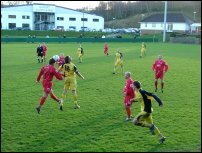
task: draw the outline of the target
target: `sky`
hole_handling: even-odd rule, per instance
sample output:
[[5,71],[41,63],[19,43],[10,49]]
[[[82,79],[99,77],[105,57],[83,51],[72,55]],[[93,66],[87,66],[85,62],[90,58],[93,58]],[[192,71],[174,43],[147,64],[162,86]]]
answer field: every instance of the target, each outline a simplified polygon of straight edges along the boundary
[[37,3],[48,4],[55,4],[55,5],[64,7],[72,9],[79,9],[84,7],[93,8],[97,7],[98,6],[100,1],[33,1],[33,3]]

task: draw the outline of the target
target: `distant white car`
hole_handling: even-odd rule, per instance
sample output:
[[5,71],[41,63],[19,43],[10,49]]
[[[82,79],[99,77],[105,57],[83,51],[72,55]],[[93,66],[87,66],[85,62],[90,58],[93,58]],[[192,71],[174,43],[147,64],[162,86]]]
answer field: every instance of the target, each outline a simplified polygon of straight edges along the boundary
[[67,31],[76,31],[76,29],[74,28],[71,28],[67,29]]

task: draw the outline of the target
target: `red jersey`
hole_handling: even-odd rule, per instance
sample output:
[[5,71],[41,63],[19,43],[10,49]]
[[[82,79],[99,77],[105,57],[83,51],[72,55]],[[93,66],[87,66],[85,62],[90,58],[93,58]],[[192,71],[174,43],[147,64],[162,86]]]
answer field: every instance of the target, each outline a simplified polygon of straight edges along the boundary
[[126,95],[124,101],[124,103],[128,105],[128,104],[130,101],[131,98],[132,100],[135,96],[135,94],[133,88],[132,89],[131,85],[133,82],[134,81],[130,78],[126,80],[126,83],[124,87],[124,91],[122,91],[126,93]]
[[106,43],[104,46],[104,50],[108,50],[108,45]]
[[60,57],[58,61],[58,67],[65,63],[65,58],[64,57]]
[[43,51],[44,52],[46,53],[47,49],[46,45],[42,45]]
[[156,60],[153,65],[152,69],[158,72],[162,72],[165,71],[165,73],[168,69],[168,64],[163,60]]
[[62,80],[63,78],[62,79],[62,74],[58,73],[55,68],[55,67],[51,65],[47,65],[43,67],[42,67],[38,75],[37,80],[38,81],[40,81],[41,76],[43,75],[43,83],[46,82],[52,82],[53,78],[54,75],[58,80]]

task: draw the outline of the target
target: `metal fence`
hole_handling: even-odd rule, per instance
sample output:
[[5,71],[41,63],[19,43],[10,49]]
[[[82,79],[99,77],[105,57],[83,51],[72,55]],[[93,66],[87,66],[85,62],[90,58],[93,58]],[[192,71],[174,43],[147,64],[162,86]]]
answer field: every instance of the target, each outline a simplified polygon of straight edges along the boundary
[[65,42],[158,42],[158,39],[156,38],[125,38],[17,38],[1,37],[1,42],[25,42],[29,43],[42,42],[56,42],[60,43]]

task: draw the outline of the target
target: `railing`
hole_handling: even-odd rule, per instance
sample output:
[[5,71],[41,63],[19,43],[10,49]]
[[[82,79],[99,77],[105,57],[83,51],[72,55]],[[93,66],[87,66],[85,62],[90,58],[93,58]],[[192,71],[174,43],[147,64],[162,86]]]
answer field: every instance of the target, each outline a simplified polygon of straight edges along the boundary
[[134,38],[136,39],[128,38],[15,38],[1,37],[1,42],[25,42],[29,43],[42,42],[56,42],[60,43],[65,42],[158,42],[158,39],[156,38]]

